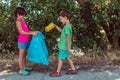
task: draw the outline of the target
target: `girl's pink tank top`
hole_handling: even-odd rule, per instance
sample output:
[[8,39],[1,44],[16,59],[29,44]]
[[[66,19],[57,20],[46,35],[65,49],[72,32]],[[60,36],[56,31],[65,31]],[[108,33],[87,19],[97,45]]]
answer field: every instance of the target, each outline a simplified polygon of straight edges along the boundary
[[[21,34],[19,30],[18,31],[19,35],[18,36],[18,42],[28,42],[30,37],[31,36],[27,35]],[[26,23],[22,20],[17,19],[16,21],[19,21],[21,24],[22,30],[25,32],[29,32],[29,29]]]

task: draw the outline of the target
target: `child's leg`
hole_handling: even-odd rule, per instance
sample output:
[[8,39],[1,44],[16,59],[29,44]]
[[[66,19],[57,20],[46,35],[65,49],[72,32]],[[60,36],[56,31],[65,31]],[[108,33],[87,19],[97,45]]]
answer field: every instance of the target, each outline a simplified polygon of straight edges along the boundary
[[27,71],[32,71],[32,68],[28,66],[27,65],[28,60],[27,57],[28,59],[27,54],[27,50],[25,50],[25,51],[24,55],[25,53],[24,60],[24,65],[25,67],[23,68]]
[[76,70],[74,65],[71,59],[69,58],[65,59],[67,60],[70,66],[71,70]]
[[23,62],[24,66],[26,66],[27,60],[27,51],[26,49],[24,53],[24,59],[23,57],[24,60],[24,64]]
[[61,76],[61,70],[63,63],[64,62],[60,59],[58,59],[58,64],[57,71],[54,71],[50,73],[51,78],[52,77]]
[[18,58],[19,65],[20,71],[19,69],[19,74],[24,75],[29,75],[29,72],[25,70],[26,62],[26,57],[27,53],[25,47],[25,43],[18,43],[19,53],[19,60]]
[[62,64],[63,66],[63,61],[60,59],[58,59],[58,64],[57,71],[58,73],[61,72]]
[[25,61],[24,57],[25,59],[25,50],[23,49],[19,49],[19,66],[20,70],[24,69],[25,65],[24,59]]

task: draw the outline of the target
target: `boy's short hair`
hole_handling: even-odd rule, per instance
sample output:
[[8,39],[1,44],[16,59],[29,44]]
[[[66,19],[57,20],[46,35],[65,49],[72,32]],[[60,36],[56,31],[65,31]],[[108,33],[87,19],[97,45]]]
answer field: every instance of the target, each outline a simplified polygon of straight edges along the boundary
[[18,7],[15,9],[15,13],[14,13],[17,18],[17,14],[21,15],[25,15],[26,17],[27,14],[24,8],[20,7]]
[[61,10],[59,14],[59,16],[66,17],[69,19],[70,19],[70,12],[67,10]]

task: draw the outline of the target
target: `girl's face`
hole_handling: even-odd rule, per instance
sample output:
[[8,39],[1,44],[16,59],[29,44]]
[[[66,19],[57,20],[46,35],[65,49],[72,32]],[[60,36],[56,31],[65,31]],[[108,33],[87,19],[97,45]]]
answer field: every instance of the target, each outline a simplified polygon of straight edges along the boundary
[[25,16],[23,15],[17,14],[18,19],[19,18],[24,19]]
[[60,16],[60,18],[59,16],[60,21],[63,25],[66,24],[67,17]]

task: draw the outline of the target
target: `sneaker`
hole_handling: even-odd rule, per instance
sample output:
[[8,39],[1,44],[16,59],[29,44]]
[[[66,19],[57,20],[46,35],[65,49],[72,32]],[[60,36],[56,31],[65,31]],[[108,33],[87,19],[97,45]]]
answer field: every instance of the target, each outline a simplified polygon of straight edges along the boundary
[[50,76],[53,77],[60,77],[61,76],[61,72],[54,71],[50,73]]
[[19,73],[21,75],[29,75],[30,73],[28,71],[24,70],[20,70]]
[[32,71],[32,68],[28,66],[27,66],[23,69],[27,71]]
[[77,70],[69,70],[65,73],[68,74],[76,74],[77,72]]

